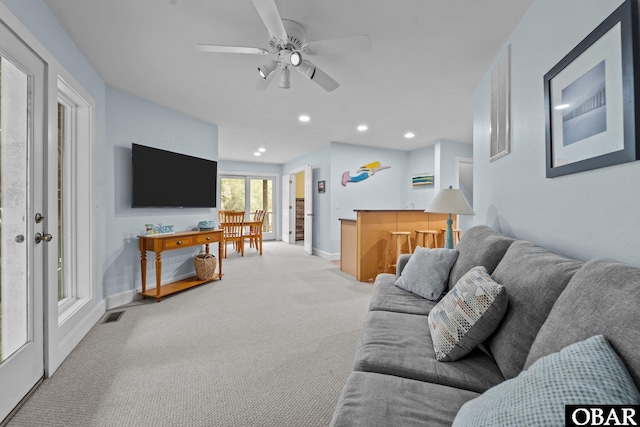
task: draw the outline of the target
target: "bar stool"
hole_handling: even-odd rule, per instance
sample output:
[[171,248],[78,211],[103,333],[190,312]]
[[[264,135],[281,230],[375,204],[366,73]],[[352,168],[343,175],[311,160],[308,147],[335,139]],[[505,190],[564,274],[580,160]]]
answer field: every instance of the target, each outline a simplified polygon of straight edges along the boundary
[[397,258],[402,252],[403,241],[403,237],[405,238],[408,246],[408,252],[403,252],[411,254],[413,252],[412,249],[410,235],[411,237],[411,232],[407,231],[390,231],[389,234],[386,257],[385,258],[385,266],[384,271],[387,272],[390,267],[395,267],[397,264]]
[[[461,237],[461,230],[459,229],[452,229],[452,234],[454,246],[458,243]],[[442,247],[446,246],[445,245],[446,235],[447,228],[442,228],[442,237],[443,235]]]
[[[416,233],[415,246],[421,246],[427,248],[437,248],[437,236],[439,232],[435,230],[416,230],[415,233]],[[432,246],[429,245],[429,236],[431,236]],[[422,241],[422,245],[420,245],[420,240]]]

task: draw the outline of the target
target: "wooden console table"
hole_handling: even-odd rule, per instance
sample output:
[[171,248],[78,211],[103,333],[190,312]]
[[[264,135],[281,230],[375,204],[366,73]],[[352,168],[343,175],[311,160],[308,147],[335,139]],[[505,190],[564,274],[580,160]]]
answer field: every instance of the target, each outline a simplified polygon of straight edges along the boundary
[[[222,279],[222,256],[223,234],[223,230],[213,230],[211,231],[196,231],[159,235],[149,235],[139,236],[139,244],[141,259],[142,293],[141,291],[142,298],[148,297],[155,297],[157,302],[160,302],[161,297],[172,294],[215,279]],[[195,246],[205,245],[206,253],[209,253],[209,244],[218,242],[218,271],[211,280],[198,280],[196,276],[181,280],[161,286],[161,280],[162,260],[161,255],[163,251]],[[146,270],[147,264],[146,255],[146,251],[155,251],[155,259],[156,289],[146,290]]]

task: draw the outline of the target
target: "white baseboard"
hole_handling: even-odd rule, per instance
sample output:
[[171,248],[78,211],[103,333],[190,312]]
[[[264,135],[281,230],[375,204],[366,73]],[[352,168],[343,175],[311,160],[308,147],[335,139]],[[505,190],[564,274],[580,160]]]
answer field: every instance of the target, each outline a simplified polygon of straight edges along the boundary
[[323,259],[327,260],[332,261],[340,260],[340,253],[334,253],[334,254],[319,250],[315,248],[312,248],[312,252],[313,254],[318,256]]
[[[110,310],[117,307],[130,303],[140,298],[139,292],[141,292],[141,288],[138,289],[125,291],[123,292],[105,297],[106,306],[106,310]],[[195,276],[195,272],[189,273],[163,280],[160,285],[168,284],[176,281]],[[155,289],[155,281],[152,283],[147,283],[146,290]]]
[[138,290],[129,290],[117,294],[111,295],[105,298],[106,310],[110,310],[117,307],[127,304],[137,299],[138,295]]

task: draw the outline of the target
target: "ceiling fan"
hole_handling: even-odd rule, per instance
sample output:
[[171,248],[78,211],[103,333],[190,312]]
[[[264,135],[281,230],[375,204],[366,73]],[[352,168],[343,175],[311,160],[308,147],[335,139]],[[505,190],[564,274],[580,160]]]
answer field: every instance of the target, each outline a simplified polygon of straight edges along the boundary
[[196,44],[197,49],[204,52],[219,53],[234,53],[264,55],[272,54],[276,57],[258,68],[260,78],[257,85],[258,89],[265,89],[278,73],[280,76],[279,87],[286,89],[290,87],[290,70],[293,68],[328,92],[335,90],[340,84],[306,58],[307,55],[331,54],[339,54],[369,50],[371,45],[370,38],[366,35],[348,37],[317,41],[306,41],[304,28],[300,24],[292,20],[282,19],[274,0],[251,0],[264,23],[271,38],[268,49],[256,47],[230,46],[206,44]]

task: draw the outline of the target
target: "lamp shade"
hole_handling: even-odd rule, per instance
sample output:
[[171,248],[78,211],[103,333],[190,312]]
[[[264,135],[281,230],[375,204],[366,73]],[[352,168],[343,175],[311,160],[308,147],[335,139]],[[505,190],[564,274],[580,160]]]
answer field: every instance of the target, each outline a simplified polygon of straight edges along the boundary
[[436,213],[451,214],[475,215],[474,211],[462,193],[459,189],[454,189],[450,187],[449,189],[442,189],[436,196],[424,212]]

